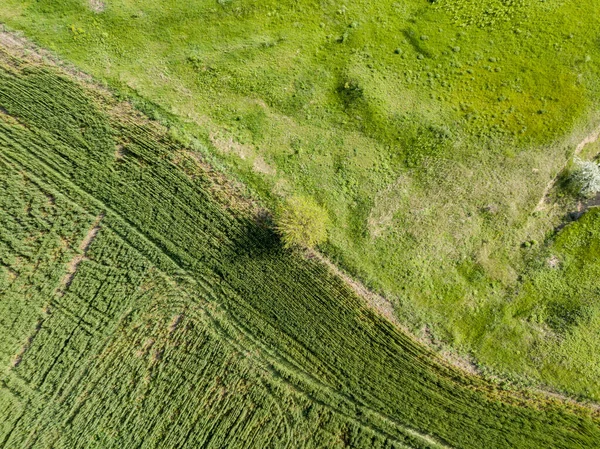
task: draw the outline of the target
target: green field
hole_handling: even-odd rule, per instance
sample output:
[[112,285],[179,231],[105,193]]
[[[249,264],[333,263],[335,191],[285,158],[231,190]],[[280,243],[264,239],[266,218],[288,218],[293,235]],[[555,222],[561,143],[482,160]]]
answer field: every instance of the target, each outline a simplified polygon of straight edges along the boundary
[[371,310],[349,287],[318,261],[284,250],[258,207],[241,188],[207,166],[198,152],[175,141],[164,128],[143,118],[102,89],[48,65],[0,52],[0,331],[0,447],[13,448],[182,448],[186,447],[243,448],[596,448],[600,439],[599,419],[590,410],[529,392],[506,389],[454,369]]
[[[311,196],[327,209],[332,223],[327,244],[320,248],[334,261],[393,302],[398,318],[416,333],[473,359],[484,371],[600,401],[598,341],[600,337],[598,294],[591,277],[578,284],[577,298],[587,296],[585,319],[561,320],[570,303],[566,289],[555,299],[553,290],[526,294],[529,272],[536,269],[535,255],[552,250],[553,230],[568,210],[550,205],[541,211],[534,212],[547,184],[559,173],[576,146],[597,124],[600,105],[600,30],[597,25],[600,8],[598,0],[484,1],[417,0],[372,2],[213,0],[150,0],[142,2],[127,0],[4,0],[0,6],[0,20],[131,98],[137,106],[170,128],[170,135],[205,151],[272,206],[293,194]],[[540,242],[524,250],[523,242]]]

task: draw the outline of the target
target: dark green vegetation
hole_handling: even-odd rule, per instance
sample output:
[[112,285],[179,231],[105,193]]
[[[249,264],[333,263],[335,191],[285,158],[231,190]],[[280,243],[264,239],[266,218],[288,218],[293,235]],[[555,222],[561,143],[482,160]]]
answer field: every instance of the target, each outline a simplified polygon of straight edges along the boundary
[[270,228],[260,225],[255,207],[200,161],[198,154],[178,144],[159,127],[146,123],[101,90],[81,85],[51,69],[0,54],[0,329],[0,446],[10,448],[257,447],[506,448],[598,448],[600,426],[588,411],[538,397],[527,399],[445,366],[431,353],[367,308],[351,290],[319,263],[284,251]]
[[[567,351],[563,343],[569,332],[580,332],[578,321],[561,331],[551,345],[538,345],[562,311],[548,308],[548,321],[538,325],[515,313],[511,305],[533,248],[522,249],[523,242],[544,242],[564,212],[552,207],[532,215],[547,183],[558,173],[576,144],[594,124],[599,107],[600,3],[596,0],[499,1],[441,0],[366,1],[180,0],[2,0],[0,19],[125,93],[141,96],[140,106],[171,127],[172,135],[198,140],[273,206],[283,198],[295,195],[313,196],[327,211],[333,222],[324,252],[394,302],[398,316],[416,332],[426,329],[436,342],[450,345],[503,373],[528,377],[558,389],[573,391],[573,386],[562,381],[576,366],[589,367],[591,373],[600,362],[598,351]],[[599,400],[600,383],[591,382],[574,392]],[[590,321],[584,330],[599,339],[600,327]],[[557,360],[551,376],[542,359]]]

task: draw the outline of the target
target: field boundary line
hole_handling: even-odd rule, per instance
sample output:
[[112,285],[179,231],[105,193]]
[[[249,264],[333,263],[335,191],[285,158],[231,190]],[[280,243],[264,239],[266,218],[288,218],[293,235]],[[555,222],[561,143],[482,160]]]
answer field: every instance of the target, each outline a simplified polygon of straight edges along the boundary
[[[458,354],[455,359],[445,356],[439,351],[445,348],[437,349],[426,341],[420,338],[401,323],[394,315],[390,315],[393,305],[387,298],[369,289],[357,279],[352,278],[325,256],[316,250],[310,250],[306,252],[307,258],[314,258],[320,261],[338,277],[363,300],[367,307],[388,321],[400,332],[414,343],[425,347],[434,357],[436,363],[449,369],[458,371],[470,378],[475,378],[480,381],[488,381],[476,367],[471,367],[471,362]],[[528,402],[533,399],[521,394],[529,392],[550,400],[557,400],[575,407],[596,413],[600,412],[600,404],[592,401],[586,402],[581,402],[564,394],[546,389],[542,386],[531,386],[524,388],[520,387],[516,390],[508,392],[512,399],[519,398]],[[600,126],[578,145],[579,151],[587,144],[600,139]],[[592,136],[595,140],[587,140]]]

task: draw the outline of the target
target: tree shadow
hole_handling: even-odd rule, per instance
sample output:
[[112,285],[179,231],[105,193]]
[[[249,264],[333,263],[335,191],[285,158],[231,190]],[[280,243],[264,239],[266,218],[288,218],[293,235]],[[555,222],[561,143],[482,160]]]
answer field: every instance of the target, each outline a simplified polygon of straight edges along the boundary
[[261,210],[258,214],[252,217],[245,217],[239,220],[237,230],[231,242],[232,253],[231,256],[237,258],[242,257],[246,258],[279,257],[285,252],[281,239],[275,228],[271,214],[265,210]]

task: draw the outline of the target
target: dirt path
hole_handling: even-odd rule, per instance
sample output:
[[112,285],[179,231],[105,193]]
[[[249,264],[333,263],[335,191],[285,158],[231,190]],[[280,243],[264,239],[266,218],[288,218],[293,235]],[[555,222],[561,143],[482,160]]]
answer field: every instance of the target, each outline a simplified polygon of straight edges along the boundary
[[332,262],[324,255],[311,249],[307,254],[309,258],[313,258],[318,260],[326,266],[337,277],[341,278],[359,297],[363,299],[366,305],[395,326],[401,332],[416,342],[432,350],[439,356],[438,361],[442,362],[471,375],[481,375],[481,373],[475,364],[468,357],[458,354],[446,347],[441,348],[436,346],[426,326],[424,330],[424,336],[419,336],[398,320],[392,302],[383,296],[370,290],[359,281],[351,277]]
[[[544,190],[541,198],[534,210],[536,212],[543,210],[548,198],[549,194],[551,190],[555,185],[557,181],[559,176],[567,166],[569,160],[567,160],[556,176],[548,183]],[[581,141],[577,146],[572,156],[576,156],[580,154],[584,147],[588,144],[593,143],[600,138],[600,126],[599,126]]]
[[[339,277],[361,298],[365,301],[366,305],[393,324],[398,329],[416,342],[425,346],[436,353],[440,362],[471,376],[481,377],[482,373],[472,361],[454,352],[450,352],[447,347],[436,348],[426,338],[421,338],[401,323],[395,315],[394,308],[390,300],[370,290],[359,281],[349,276],[326,257],[315,250],[311,250],[307,252],[307,257],[316,259],[328,267],[332,273]],[[546,398],[551,398],[569,404],[574,407],[590,410],[594,413],[600,413],[600,405],[591,401],[579,401],[565,395],[543,387],[530,386],[525,390]],[[591,143],[600,138],[600,127],[578,145],[576,151],[580,152],[586,144]]]
[[396,316],[392,303],[384,297],[373,292],[368,289],[358,281],[352,278],[344,272],[332,262],[323,255],[316,251],[309,251],[309,258],[315,258],[328,267],[336,276],[341,278],[359,297],[364,298],[368,305],[389,321],[397,326],[402,328],[403,331],[408,332],[408,330],[402,327]]

